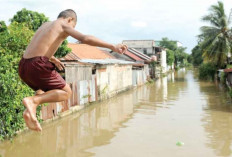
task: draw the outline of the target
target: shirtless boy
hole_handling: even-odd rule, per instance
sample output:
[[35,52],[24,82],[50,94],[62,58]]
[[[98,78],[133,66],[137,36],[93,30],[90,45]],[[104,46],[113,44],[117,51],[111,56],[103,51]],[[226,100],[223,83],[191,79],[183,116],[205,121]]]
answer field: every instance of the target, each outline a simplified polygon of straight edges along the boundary
[[124,53],[127,49],[126,45],[119,44],[117,45],[113,45],[96,38],[92,36],[82,34],[74,29],[77,21],[77,17],[75,12],[70,9],[61,12],[58,17],[55,21],[45,23],[38,29],[27,48],[19,64],[19,74],[22,80],[31,88],[36,91],[36,95],[24,98],[22,101],[26,109],[23,114],[24,119],[29,129],[37,131],[41,131],[42,129],[36,117],[36,109],[38,105],[45,103],[54,102],[58,102],[66,100],[70,97],[72,92],[70,87],[63,79],[55,69],[55,65],[61,71],[65,66],[57,59],[53,56],[58,48],[65,39],[69,36],[71,36],[78,40],[82,43],[88,44],[94,46],[104,47],[112,50],[119,53]]

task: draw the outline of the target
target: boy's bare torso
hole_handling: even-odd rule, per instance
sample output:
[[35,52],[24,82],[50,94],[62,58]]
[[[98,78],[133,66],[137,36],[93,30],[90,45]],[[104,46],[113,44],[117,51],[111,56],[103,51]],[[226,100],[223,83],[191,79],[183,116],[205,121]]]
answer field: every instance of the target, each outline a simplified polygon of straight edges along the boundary
[[58,20],[56,20],[52,22],[47,22],[42,25],[36,32],[30,43],[27,48],[23,56],[25,58],[30,58],[38,56],[45,56],[49,58],[51,58],[57,50],[58,48],[62,43],[68,36],[64,31],[62,25],[63,24],[62,21]]

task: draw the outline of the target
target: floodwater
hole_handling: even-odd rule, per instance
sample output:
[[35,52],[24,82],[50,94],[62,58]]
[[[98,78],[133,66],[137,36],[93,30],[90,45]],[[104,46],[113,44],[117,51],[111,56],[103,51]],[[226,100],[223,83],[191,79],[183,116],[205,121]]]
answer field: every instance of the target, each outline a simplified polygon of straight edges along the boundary
[[[12,142],[8,141],[0,143],[0,154],[4,157],[80,157],[88,156],[107,157],[201,157],[232,156],[232,104],[226,91],[218,84],[211,82],[199,82],[194,71],[189,71],[181,70],[176,73],[169,74],[168,76],[158,80],[152,85],[147,85],[128,91],[106,101],[92,105],[88,107],[80,113],[76,113],[57,121],[44,125],[42,134],[29,131],[17,136]],[[181,143],[181,146],[176,145],[177,142]]]

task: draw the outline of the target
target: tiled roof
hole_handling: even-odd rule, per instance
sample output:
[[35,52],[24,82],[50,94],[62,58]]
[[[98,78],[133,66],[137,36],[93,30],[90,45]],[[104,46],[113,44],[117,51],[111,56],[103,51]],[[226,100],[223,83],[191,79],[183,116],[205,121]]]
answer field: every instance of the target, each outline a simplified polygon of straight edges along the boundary
[[109,54],[108,53],[97,48],[98,47],[91,46],[84,44],[78,44],[70,43],[69,42],[68,47],[72,49],[72,53],[76,55],[79,59],[104,59],[115,58]]

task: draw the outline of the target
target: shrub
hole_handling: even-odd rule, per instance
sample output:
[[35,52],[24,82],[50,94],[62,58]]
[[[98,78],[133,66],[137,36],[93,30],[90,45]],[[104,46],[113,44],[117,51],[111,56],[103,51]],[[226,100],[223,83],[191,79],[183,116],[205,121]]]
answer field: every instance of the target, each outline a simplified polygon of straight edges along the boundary
[[24,127],[24,120],[22,115],[25,108],[21,102],[23,98],[27,96],[32,95],[32,90],[23,83],[20,79],[18,75],[18,64],[21,57],[23,53],[33,34],[33,31],[29,30],[24,24],[19,24],[15,22],[9,26],[7,31],[0,33],[0,139],[10,138],[17,134],[15,133]]
[[211,63],[204,63],[200,65],[199,70],[199,77],[200,79],[209,80],[214,80],[214,76],[215,76],[217,70],[215,65]]

